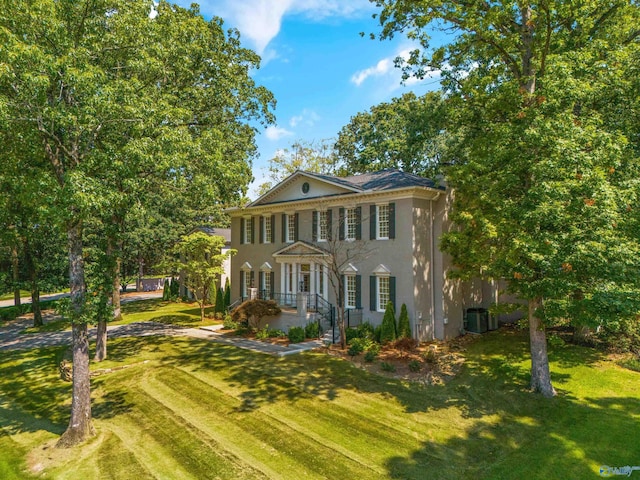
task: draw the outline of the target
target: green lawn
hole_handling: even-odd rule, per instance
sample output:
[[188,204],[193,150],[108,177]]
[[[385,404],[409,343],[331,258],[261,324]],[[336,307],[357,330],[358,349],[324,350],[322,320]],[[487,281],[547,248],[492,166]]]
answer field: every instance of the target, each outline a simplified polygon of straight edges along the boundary
[[640,374],[617,366],[592,350],[571,346],[552,347],[551,354],[553,376],[559,396],[549,401],[526,391],[528,368],[526,339],[522,333],[492,332],[467,347],[463,373],[446,385],[422,387],[367,373],[342,360],[316,352],[280,359],[203,341],[183,339],[123,339],[110,342],[110,360],[93,369],[128,365],[132,367],[95,377],[93,381],[93,413],[97,436],[81,448],[59,451],[51,446],[67,425],[71,386],[57,379],[56,364],[61,348],[2,354],[0,358],[0,478],[27,478],[26,465],[41,471],[39,478],[71,479],[108,478],[236,479],[240,478],[421,479],[597,479],[600,465],[620,466],[640,464]]
[[[189,327],[194,327],[207,326],[222,323],[218,320],[207,318],[202,322],[200,318],[200,310],[197,303],[185,303],[167,302],[160,299],[145,300],[129,302],[122,305],[122,320],[118,321],[110,322],[109,325],[117,325],[128,324],[136,322],[151,321],[179,325]],[[68,320],[63,319],[45,323],[45,325],[38,327],[31,327],[24,330],[26,334],[66,330],[71,328]],[[206,314],[210,314],[214,312],[214,307],[207,307],[205,310]]]

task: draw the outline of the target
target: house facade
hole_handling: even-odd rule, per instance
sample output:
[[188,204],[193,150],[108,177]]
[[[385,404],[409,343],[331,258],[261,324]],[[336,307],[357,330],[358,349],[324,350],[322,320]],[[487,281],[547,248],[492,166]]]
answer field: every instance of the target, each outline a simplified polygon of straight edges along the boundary
[[375,325],[381,324],[387,301],[393,302],[398,315],[402,303],[407,306],[414,337],[423,340],[452,338],[462,333],[464,309],[474,307],[488,307],[495,293],[489,285],[479,282],[466,282],[446,278],[451,260],[438,249],[439,237],[452,226],[447,216],[452,198],[450,191],[430,180],[396,170],[382,171],[343,178],[300,171],[295,172],[258,199],[243,208],[228,210],[231,217],[231,247],[239,252],[231,258],[232,300],[245,299],[253,295],[276,300],[282,306],[294,306],[302,293],[310,307],[317,308],[319,304],[344,305],[350,326],[365,320]]

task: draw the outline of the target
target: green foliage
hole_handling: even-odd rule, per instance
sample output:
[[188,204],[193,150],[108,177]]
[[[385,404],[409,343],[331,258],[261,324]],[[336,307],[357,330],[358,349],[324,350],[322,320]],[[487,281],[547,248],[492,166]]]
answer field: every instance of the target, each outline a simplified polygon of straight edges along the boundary
[[390,300],[387,304],[381,326],[380,341],[381,344],[385,344],[391,342],[395,340],[397,336],[396,331],[396,326],[395,313],[393,304]]
[[370,322],[362,322],[356,329],[358,337],[373,340],[375,339],[375,330],[373,326]]
[[349,356],[354,357],[358,355],[364,351],[362,345],[358,342],[352,342],[349,346],[347,352]]
[[230,281],[228,276],[225,282],[224,301],[225,309],[229,307],[231,304],[231,294]]
[[365,362],[370,363],[374,361],[378,354],[378,352],[374,350],[367,350],[364,357]]
[[294,326],[289,329],[288,334],[289,341],[292,343],[299,343],[304,341],[305,339],[305,331],[303,327]]
[[[4,321],[8,321],[13,320],[19,316],[28,313],[32,313],[32,303],[24,303],[18,307],[14,306],[4,307],[0,307],[0,320]],[[57,309],[59,304],[64,303],[65,299],[59,300],[48,300],[40,302],[40,307],[42,310],[49,309]]]
[[226,306],[224,303],[224,294],[222,288],[218,288],[217,290],[216,288],[215,308],[215,312],[218,313],[224,313],[226,310]]
[[257,330],[255,335],[257,340],[265,340],[269,338],[270,338],[269,329],[269,325],[267,324],[261,329]]
[[235,330],[238,328],[239,324],[238,322],[234,321],[231,315],[225,315],[223,319],[223,323],[222,324],[224,329],[231,330]]
[[414,93],[407,93],[390,101],[373,106],[368,112],[359,113],[351,118],[348,124],[341,129],[335,146],[342,165],[342,170],[350,174],[371,172],[388,168],[396,168],[406,172],[431,177],[438,172],[440,158],[443,152],[446,135],[444,128],[446,116],[446,105],[442,95],[438,92],[430,92],[417,98]]
[[637,358],[632,358],[623,360],[618,363],[623,367],[633,371],[640,372],[640,358],[635,357]]
[[420,371],[421,369],[421,364],[420,362],[416,360],[413,360],[408,363],[408,367],[410,371],[416,373]]
[[383,343],[381,342],[382,330],[382,325],[379,325],[374,328],[374,340],[379,343]]
[[603,342],[605,348],[612,352],[621,353],[631,352],[636,355],[640,355],[640,317],[634,317],[632,318],[622,318],[615,322],[611,322],[604,325],[596,335],[597,339]]
[[412,338],[411,328],[407,308],[404,302],[401,307],[401,311],[399,316],[398,325],[398,338]]
[[396,369],[395,365],[392,364],[387,362],[382,362],[381,361],[380,366],[383,371],[392,373],[396,371]]
[[177,299],[179,295],[179,279],[175,277],[171,277],[170,286],[170,299],[173,300]]
[[359,334],[357,330],[352,328],[347,328],[345,329],[346,343],[349,344],[354,338],[359,338]]
[[310,321],[312,322],[307,323],[305,327],[305,337],[308,338],[319,338],[321,332],[319,322],[315,321]]

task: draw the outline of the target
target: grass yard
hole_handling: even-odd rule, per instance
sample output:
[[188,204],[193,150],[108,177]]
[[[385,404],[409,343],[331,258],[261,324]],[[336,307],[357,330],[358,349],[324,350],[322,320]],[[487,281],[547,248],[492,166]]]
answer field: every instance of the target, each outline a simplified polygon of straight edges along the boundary
[[447,384],[425,387],[371,374],[341,359],[321,353],[309,353],[280,359],[213,343],[186,339],[133,338],[110,341],[110,360],[92,368],[130,367],[93,378],[93,413],[97,436],[80,448],[57,451],[52,446],[69,421],[70,385],[57,378],[56,362],[63,350],[50,349],[5,353],[0,358],[0,479],[30,478],[28,471],[39,472],[37,478],[68,479],[104,478],[239,479],[273,478],[278,479],[322,478],[339,479],[597,479],[600,466],[640,465],[640,373],[626,370],[592,350],[567,345],[552,347],[550,356],[558,397],[548,400],[527,392],[528,360],[526,338],[522,332],[504,331],[489,333],[468,346],[464,371]]

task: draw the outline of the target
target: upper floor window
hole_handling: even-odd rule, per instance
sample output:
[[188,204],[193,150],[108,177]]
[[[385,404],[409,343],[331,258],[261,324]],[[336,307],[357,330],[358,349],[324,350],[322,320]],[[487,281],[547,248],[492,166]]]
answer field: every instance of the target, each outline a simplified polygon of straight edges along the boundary
[[286,216],[287,225],[286,232],[286,242],[294,242],[296,237],[296,214],[290,214]]
[[327,241],[328,237],[328,228],[327,215],[327,211],[319,211],[318,214],[318,223],[317,230],[318,234],[317,239],[320,242]]
[[347,208],[345,212],[345,240],[356,240],[357,218],[356,208]]
[[263,234],[264,243],[272,243],[273,241],[273,232],[272,217],[268,215],[268,216],[263,217],[263,230],[262,234]]
[[242,243],[248,244],[253,242],[253,220],[250,216],[249,218],[244,218],[242,219],[243,223],[243,231],[244,235],[242,239]]
[[377,221],[376,230],[376,239],[389,239],[389,205],[376,205],[376,217]]

